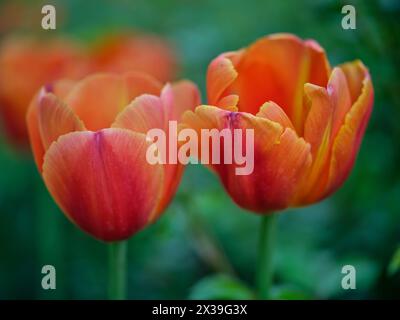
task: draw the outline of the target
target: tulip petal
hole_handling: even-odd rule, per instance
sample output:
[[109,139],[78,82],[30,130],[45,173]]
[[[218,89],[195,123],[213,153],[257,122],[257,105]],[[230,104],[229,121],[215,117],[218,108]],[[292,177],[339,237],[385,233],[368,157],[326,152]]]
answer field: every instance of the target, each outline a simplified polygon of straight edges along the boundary
[[316,193],[320,193],[325,187],[327,179],[327,169],[330,153],[333,111],[333,107],[326,89],[312,84],[306,84],[304,87],[306,104],[308,105],[309,110],[304,127],[304,139],[311,145],[312,163],[307,179],[304,179],[302,186],[301,186],[294,202],[304,204],[312,201]]
[[74,85],[74,81],[65,80],[56,82],[55,85],[47,86],[38,93],[32,100],[27,113],[27,127],[34,157],[36,165],[41,172],[45,151],[49,145],[61,135],[72,131],[83,130],[84,127],[80,120],[74,115],[70,109],[61,102],[58,98],[63,99],[69,92]]
[[177,70],[177,63],[175,53],[168,43],[162,39],[154,36],[146,35],[141,35],[136,33],[133,35],[123,34],[103,37],[103,39],[96,47],[93,54],[95,70],[102,71],[107,71],[119,73],[133,70],[149,74],[163,82],[168,81],[174,78]]
[[[222,141],[220,145],[221,164],[211,164],[210,166],[219,176],[227,191],[238,205],[256,212],[264,213],[268,210],[276,210],[284,208],[289,205],[294,195],[299,183],[303,178],[311,163],[310,146],[290,128],[285,129],[279,124],[268,119],[240,112],[231,112],[211,106],[200,106],[193,112],[186,112],[182,120],[186,126],[194,129],[201,138],[201,129],[215,129],[222,130],[228,128],[233,129],[243,129],[242,133],[247,129],[254,130],[254,170],[248,175],[237,175],[235,170],[239,166],[235,163],[227,164]],[[245,151],[246,143],[242,134],[242,144]],[[233,153],[234,149],[227,151]],[[214,148],[210,147],[210,152]],[[196,156],[200,158],[201,154]]]
[[97,132],[91,132],[87,131],[70,133],[60,137],[47,151],[43,167],[43,177],[49,191],[57,203],[68,217],[82,229],[97,238],[106,241],[114,241],[126,239],[146,225],[159,200],[161,188],[163,181],[163,171],[161,165],[150,165],[146,160],[146,150],[149,144],[143,134],[134,133],[123,129],[105,129]]
[[304,42],[307,48],[309,48],[310,59],[312,62],[312,66],[309,71],[310,71],[309,77],[310,81],[309,82],[313,84],[320,85],[325,84],[327,81],[331,72],[331,67],[324,50],[316,41],[312,40],[305,40]]
[[[179,184],[183,170],[183,166],[179,163],[170,163],[168,160],[170,155],[169,152],[170,141],[169,128],[169,121],[176,121],[180,119],[182,113],[186,110],[191,110],[200,103],[200,97],[197,87],[189,81],[182,81],[172,85],[166,85],[162,91],[161,97],[150,95],[142,95],[135,99],[117,118],[112,126],[116,128],[125,128],[139,133],[147,134],[150,129],[162,129],[166,136],[166,150],[159,150],[168,162],[164,166],[165,172],[164,187],[164,191],[157,211],[152,219],[155,219],[158,215],[162,213],[171,200]],[[173,140],[177,141],[177,137]]]
[[128,97],[128,103],[132,101],[136,97],[142,94],[149,94],[158,95],[162,88],[162,84],[156,79],[149,75],[145,73],[136,72],[132,71],[133,72],[128,72],[122,75],[122,77],[125,83]]
[[43,146],[41,138],[39,129],[38,116],[38,112],[37,103],[38,99],[37,94],[33,99],[27,113],[26,119],[27,123],[27,127],[30,141],[32,151],[35,163],[40,172],[42,169],[43,159],[45,152],[44,146]]
[[78,83],[66,98],[66,102],[75,113],[85,124],[88,129],[95,131],[104,128],[109,127],[116,116],[129,102],[123,80],[120,76],[112,74],[95,74],[97,75],[90,76]]
[[333,144],[332,151],[332,157],[329,170],[329,180],[324,197],[329,195],[342,185],[348,176],[353,166],[361,144],[362,138],[364,134],[372,111],[374,95],[372,82],[368,70],[360,61],[346,64],[341,67],[345,74],[349,84],[352,100],[356,96],[357,90],[359,94],[350,110],[347,114],[343,126],[341,127]]
[[180,121],[182,115],[185,111],[189,110],[193,110],[196,106],[200,105],[201,101],[200,93],[197,87],[193,82],[186,80],[181,80],[181,81],[173,83],[171,87],[173,96],[173,104],[172,108],[173,108],[172,120]]
[[151,95],[141,95],[132,102],[117,118],[112,126],[115,128],[124,128],[147,135],[148,131],[155,128],[162,129],[166,137],[166,143],[165,150],[158,150],[160,157],[164,158],[167,162],[163,165],[164,173],[164,183],[163,192],[158,206],[155,212],[150,218],[151,221],[155,220],[164,210],[170,202],[178,186],[184,169],[183,165],[176,163],[169,164],[169,142],[168,119],[170,113],[161,98]]
[[148,94],[144,94],[134,99],[124,111],[119,114],[112,125],[112,127],[123,128],[146,134],[150,129],[157,128],[161,129],[168,134],[169,125],[169,121],[176,121],[180,120],[182,113],[188,110],[193,110],[200,102],[200,95],[196,86],[192,83],[188,81],[182,81],[171,85],[167,84],[163,89],[160,97]]
[[286,114],[276,103],[272,102],[266,102],[260,109],[260,110],[257,114],[257,116],[266,118],[270,120],[278,123],[282,125],[283,128],[290,128],[295,131],[295,129],[291,121]]
[[39,129],[44,149],[47,150],[52,143],[58,139],[58,137],[64,134],[75,131],[83,131],[85,128],[82,122],[72,111],[71,109],[60,100],[52,93],[45,93],[39,95],[39,106],[38,115]]
[[334,68],[327,86],[327,90],[329,94],[330,99],[333,106],[332,131],[331,137],[333,138],[337,136],[338,131],[343,124],[345,119],[346,115],[352,106],[352,102],[350,94],[348,82],[344,73],[341,68]]
[[82,51],[77,47],[75,43],[59,38],[51,40],[42,41],[29,37],[19,37],[11,36],[2,38],[0,46],[0,112],[4,119],[5,128],[12,141],[24,146],[28,140],[28,134],[25,121],[28,108],[34,96],[44,84],[52,82],[63,77],[74,79],[78,79],[88,72],[88,64]]
[[361,61],[357,60],[356,61],[342,64],[339,67],[344,73],[346,77],[349,88],[350,93],[352,102],[355,103],[361,94],[364,86],[365,86],[364,81],[367,74],[368,76],[368,71],[365,66]]
[[119,112],[120,112],[137,96],[144,93],[158,94],[161,87],[158,82],[148,76],[135,73],[123,76],[104,73],[106,74],[97,74],[86,78],[77,84],[67,97],[66,102],[70,107],[85,124],[86,128],[94,131],[105,128],[110,127]]
[[[332,126],[333,107],[326,89],[312,84],[306,84],[304,87],[305,99],[309,105],[309,110],[304,127],[304,139],[311,144],[311,149],[314,160],[316,158],[324,139],[329,142]],[[327,148],[327,142],[325,146]]]
[[310,84],[306,84],[304,89],[306,99],[310,105],[310,110],[306,119],[304,129],[304,139],[311,144],[313,160],[313,163],[308,177],[301,188],[299,200],[303,204],[312,203],[320,199],[325,192],[327,186],[331,156],[332,145],[337,134],[344,122],[345,117],[351,107],[351,99],[346,78],[344,72],[339,68],[334,68],[326,89]]
[[255,114],[266,101],[274,101],[282,108],[291,120],[297,132],[301,135],[306,112],[303,108],[303,86],[306,82],[325,87],[330,73],[330,68],[324,52],[314,41],[303,41],[293,35],[279,34],[262,38],[249,47],[242,55],[240,60],[235,66],[238,76],[226,91],[226,94],[239,94],[239,110]]
[[240,52],[235,53],[226,53],[222,54],[213,60],[210,64],[208,68],[207,75],[207,87],[208,103],[222,107],[219,102],[224,92],[234,81],[238,75],[236,71],[233,63],[231,59],[234,56],[240,56]]
[[220,101],[219,99],[218,105],[220,108],[231,111],[238,111],[238,108],[236,107],[239,101],[239,96],[237,95],[230,95],[223,97]]
[[168,129],[168,114],[164,107],[162,100],[156,96],[147,94],[143,94],[132,101],[117,117],[112,125],[115,128],[124,128],[136,132],[146,134],[151,129],[155,128]]

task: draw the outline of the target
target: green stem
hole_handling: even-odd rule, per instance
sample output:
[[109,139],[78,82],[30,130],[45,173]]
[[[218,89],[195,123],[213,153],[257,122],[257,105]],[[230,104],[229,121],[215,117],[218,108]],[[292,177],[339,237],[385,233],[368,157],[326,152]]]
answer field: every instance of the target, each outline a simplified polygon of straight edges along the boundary
[[[37,255],[40,279],[44,276],[41,272],[44,265],[51,265],[55,267],[57,274],[65,275],[68,268],[66,265],[66,250],[64,241],[65,239],[64,219],[65,219],[55,206],[42,185],[37,186],[38,192],[36,198],[36,227]],[[41,299],[65,299],[67,290],[66,286],[65,277],[57,277],[56,286],[56,290],[44,290],[40,284],[38,287],[38,297]]]
[[276,216],[275,214],[268,214],[263,216],[261,221],[258,254],[257,277],[257,286],[258,294],[260,299],[268,299],[270,296],[270,285],[271,287],[273,273],[272,256],[273,251],[275,234]]
[[126,298],[126,269],[127,241],[121,241],[109,244],[109,300],[122,300]]

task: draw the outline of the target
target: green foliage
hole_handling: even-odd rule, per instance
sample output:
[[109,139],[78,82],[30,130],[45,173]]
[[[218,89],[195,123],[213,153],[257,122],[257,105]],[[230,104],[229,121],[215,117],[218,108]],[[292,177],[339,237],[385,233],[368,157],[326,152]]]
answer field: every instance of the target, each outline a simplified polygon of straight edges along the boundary
[[272,293],[271,298],[277,300],[307,300],[312,299],[312,295],[311,295],[303,290],[297,288],[292,285],[280,285],[282,286],[277,286],[272,288]]
[[237,279],[223,274],[218,274],[220,275],[215,275],[204,278],[194,285],[189,296],[190,299],[211,300],[211,299],[228,300],[244,300],[253,299],[255,295],[247,286]]
[[388,274],[392,276],[396,274],[399,270],[400,272],[400,248],[399,246],[393,255],[393,256],[388,267]]

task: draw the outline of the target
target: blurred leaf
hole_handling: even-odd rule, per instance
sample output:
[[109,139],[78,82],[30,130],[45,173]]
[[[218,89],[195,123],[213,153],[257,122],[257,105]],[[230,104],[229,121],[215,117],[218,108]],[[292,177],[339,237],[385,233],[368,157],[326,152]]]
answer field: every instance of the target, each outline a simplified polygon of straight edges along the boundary
[[234,278],[227,275],[219,274],[220,275],[215,275],[204,278],[194,285],[189,296],[190,299],[211,300],[209,299],[236,300],[246,300],[254,298],[254,293],[244,284],[239,280]]
[[272,294],[271,292],[272,299],[283,300],[307,300],[312,299],[312,296],[308,293],[293,286],[288,285],[284,285],[282,286],[277,286],[272,288]]
[[388,267],[388,273],[391,277],[392,276],[400,270],[400,245],[395,252]]

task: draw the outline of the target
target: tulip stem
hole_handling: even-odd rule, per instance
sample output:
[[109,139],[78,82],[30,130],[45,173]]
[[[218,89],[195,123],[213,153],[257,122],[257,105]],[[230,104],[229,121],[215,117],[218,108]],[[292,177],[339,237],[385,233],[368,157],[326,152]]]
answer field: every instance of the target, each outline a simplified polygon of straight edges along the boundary
[[262,217],[260,228],[259,243],[258,253],[257,276],[256,283],[257,281],[257,287],[258,297],[261,299],[270,299],[270,287],[272,282],[273,272],[272,257],[274,245],[275,232],[276,218],[276,214],[267,214]]
[[126,298],[126,268],[127,260],[126,262],[127,250],[127,241],[120,241],[120,242],[109,243],[109,300],[122,300]]

